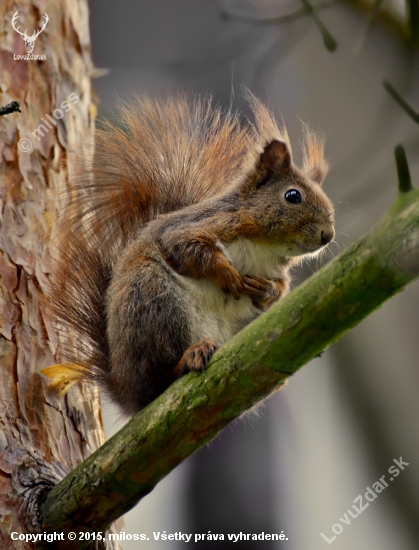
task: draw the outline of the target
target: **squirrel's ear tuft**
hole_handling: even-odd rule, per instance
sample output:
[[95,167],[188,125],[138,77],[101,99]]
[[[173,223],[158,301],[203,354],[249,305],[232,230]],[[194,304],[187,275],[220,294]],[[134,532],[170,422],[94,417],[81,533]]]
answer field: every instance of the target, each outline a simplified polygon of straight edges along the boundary
[[259,163],[262,170],[268,175],[281,172],[288,169],[291,163],[291,157],[288,149],[285,143],[277,140],[272,140],[264,149],[264,150],[260,156]]
[[320,185],[322,185],[327,173],[327,168],[325,168],[322,164],[321,166],[317,166],[313,167],[308,170],[307,175],[311,180]]
[[329,167],[324,155],[324,138],[315,133],[309,126],[303,124],[303,156],[304,160],[303,167],[303,171],[309,179],[321,185],[326,177]]

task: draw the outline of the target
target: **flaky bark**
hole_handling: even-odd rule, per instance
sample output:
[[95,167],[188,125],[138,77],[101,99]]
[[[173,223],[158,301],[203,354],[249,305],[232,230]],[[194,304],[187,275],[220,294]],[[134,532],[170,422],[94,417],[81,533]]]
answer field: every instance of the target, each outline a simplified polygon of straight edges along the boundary
[[[40,495],[53,486],[104,441],[97,391],[92,388],[73,392],[63,401],[50,394],[39,369],[57,362],[54,352],[57,345],[55,335],[45,328],[43,313],[39,306],[39,297],[47,282],[50,233],[55,212],[54,193],[66,183],[68,166],[64,161],[70,149],[81,140],[86,128],[91,127],[90,75],[92,70],[88,25],[87,1],[68,2],[62,1],[43,3],[50,20],[36,42],[33,54],[46,54],[46,61],[16,60],[13,55],[26,55],[23,38],[12,28],[11,19],[17,8],[15,2],[3,1],[0,8],[3,31],[0,53],[0,107],[18,100],[21,110],[0,117],[0,355],[0,546],[3,550],[41,547],[21,541],[11,541],[11,532],[26,533],[31,530],[43,530],[39,522],[38,506]],[[23,0],[19,4],[20,30],[28,29],[28,34],[40,27],[42,13],[34,2]],[[54,118],[54,111],[74,92],[80,99],[61,119],[57,118],[39,141],[32,134],[46,114]]]
[[[419,190],[411,189],[409,174],[402,147],[396,149],[400,180],[400,195],[395,205],[370,232],[221,348],[214,356],[207,371],[202,374],[190,374],[175,383],[161,396],[131,420],[123,429],[51,491],[42,509],[44,522],[48,530],[103,531],[109,523],[129,509],[152,490],[155,485],[177,465],[211,439],[229,422],[274,391],[292,374],[308,361],[313,358],[419,275]],[[70,548],[83,548],[79,543]]]

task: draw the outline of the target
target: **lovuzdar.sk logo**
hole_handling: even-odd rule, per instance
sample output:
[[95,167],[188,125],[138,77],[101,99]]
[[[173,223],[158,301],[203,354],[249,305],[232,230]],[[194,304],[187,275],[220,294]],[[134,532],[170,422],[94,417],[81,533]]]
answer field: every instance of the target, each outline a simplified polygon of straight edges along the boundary
[[14,30],[21,36],[24,41],[27,55],[18,55],[14,54],[14,60],[46,60],[47,58],[45,54],[40,55],[36,55],[32,53],[34,49],[35,43],[38,37],[45,28],[48,23],[49,19],[48,15],[45,13],[43,17],[43,21],[42,28],[33,31],[32,35],[28,36],[26,28],[24,32],[20,31],[20,26],[16,26],[19,21],[19,13],[20,12],[16,11],[13,16],[11,23]]

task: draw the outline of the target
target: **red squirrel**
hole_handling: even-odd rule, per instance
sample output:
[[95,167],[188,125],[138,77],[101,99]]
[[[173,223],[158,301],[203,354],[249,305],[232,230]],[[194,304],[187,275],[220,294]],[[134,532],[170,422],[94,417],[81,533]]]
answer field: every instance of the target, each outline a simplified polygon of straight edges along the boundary
[[50,292],[46,300],[52,317],[60,328],[65,363],[43,371],[53,379],[54,386],[63,392],[80,379],[96,380],[123,412],[131,415],[145,407],[185,372],[203,370],[216,349],[288,292],[290,280],[289,271],[305,257],[315,255],[334,239],[334,208],[321,187],[327,171],[322,140],[306,127],[304,131],[304,160],[301,170],[293,164],[289,139],[285,128],[278,127],[272,113],[250,93],[248,97],[254,120],[241,122],[238,115],[213,105],[211,99],[188,99],[180,95],[162,102],[143,98],[120,108],[121,125],[106,124],[96,132],[94,155],[89,166],[79,171],[62,209],[58,232],[59,254],[52,271]]

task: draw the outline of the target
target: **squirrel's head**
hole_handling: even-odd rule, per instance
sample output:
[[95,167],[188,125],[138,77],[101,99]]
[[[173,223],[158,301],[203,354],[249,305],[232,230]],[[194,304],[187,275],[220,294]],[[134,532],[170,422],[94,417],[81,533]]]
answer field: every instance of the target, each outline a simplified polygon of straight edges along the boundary
[[251,172],[240,190],[242,210],[250,213],[255,222],[255,227],[262,228],[261,240],[280,245],[282,255],[289,257],[315,254],[331,242],[335,238],[333,205],[321,188],[327,170],[327,166],[322,156],[318,154],[314,142],[306,142],[306,157],[302,172],[292,164],[291,153],[285,141],[274,140],[267,144],[257,160],[255,168]]

